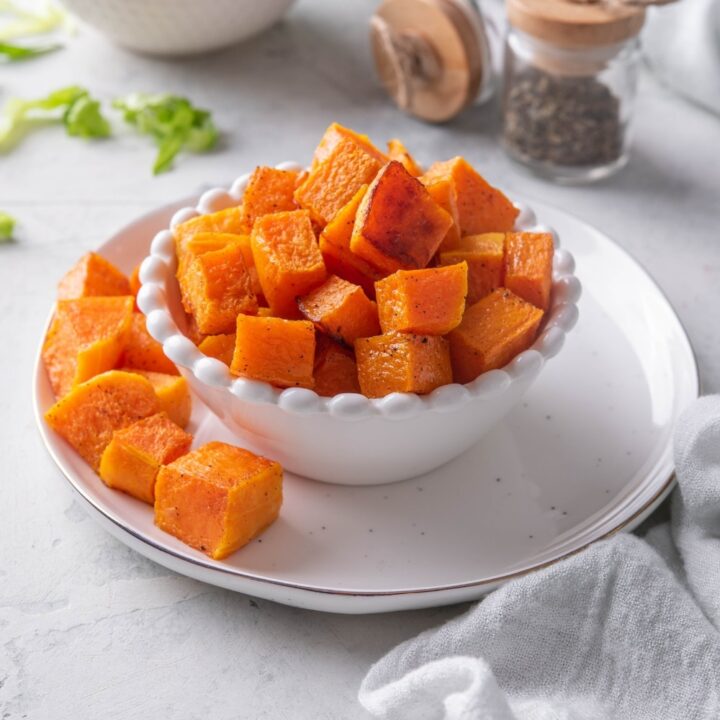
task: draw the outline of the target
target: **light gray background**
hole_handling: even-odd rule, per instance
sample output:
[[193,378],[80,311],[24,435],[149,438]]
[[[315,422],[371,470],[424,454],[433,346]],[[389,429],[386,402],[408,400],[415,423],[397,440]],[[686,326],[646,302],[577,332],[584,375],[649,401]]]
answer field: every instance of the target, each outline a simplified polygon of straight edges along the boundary
[[177,576],[133,553],[96,527],[72,500],[38,439],[31,413],[31,365],[59,276],[83,252],[94,247],[138,214],[187,194],[206,183],[224,183],[259,163],[272,164],[289,159],[305,161],[326,126],[334,119],[370,134],[378,142],[399,135],[423,163],[462,153],[496,184],[563,207],[609,234],[643,262],[673,302],[695,345],[706,393],[720,390],[719,126],[716,118],[671,96],[647,76],[640,85],[633,156],[629,167],[614,179],[590,188],[560,188],[522,176],[506,160],[497,144],[497,107],[475,108],[450,125],[429,127],[396,112],[376,85],[365,30],[372,3],[337,3],[303,0],[280,26],[246,45],[198,59],[173,62],[132,56],[85,30],[63,52],[25,64],[0,66],[0,102],[11,96],[39,96],[64,84],[83,83],[104,100],[135,90],[183,92],[210,109],[227,136],[217,153],[179,158],[175,171],[155,179],[149,174],[154,152],[148,141],[118,127],[113,141],[85,144],[53,128],[30,136],[16,152],[0,159],[0,207],[19,218],[18,243],[0,248],[1,425],[3,474],[0,484],[0,717],[62,720],[160,718],[171,720],[253,718],[332,720],[366,717],[355,703],[356,689],[369,664],[398,642],[457,613],[459,607],[362,618],[319,614],[256,601]]

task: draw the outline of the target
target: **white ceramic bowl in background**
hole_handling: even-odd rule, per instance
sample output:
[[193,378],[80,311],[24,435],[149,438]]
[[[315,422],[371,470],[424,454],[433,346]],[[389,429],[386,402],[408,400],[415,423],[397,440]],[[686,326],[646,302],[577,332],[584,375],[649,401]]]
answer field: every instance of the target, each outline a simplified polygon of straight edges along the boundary
[[234,44],[255,35],[269,27],[283,16],[295,0],[62,0],[63,5],[79,18],[116,43],[132,50],[155,55],[180,56],[202,53]]
[[[288,470],[307,477],[340,484],[369,485],[399,481],[431,471],[469,449],[519,401],[540,372],[546,360],[559,353],[567,333],[576,323],[580,284],[574,276],[574,260],[566,250],[555,249],[552,303],[539,336],[530,349],[521,353],[503,369],[489,371],[467,385],[448,384],[424,396],[408,393],[393,393],[377,400],[350,393],[327,398],[305,388],[278,389],[267,383],[232,376],[226,364],[204,355],[181,331],[186,324],[175,276],[176,262],[172,228],[186,219],[239,204],[248,179],[247,174],[234,182],[230,190],[212,189],[203,194],[197,206],[180,209],[173,218],[171,228],[159,232],[152,241],[150,255],[141,263],[138,305],[147,318],[147,328],[191,384],[194,391],[224,423],[240,435],[244,446],[281,462]],[[533,211],[523,208],[516,225],[518,230],[552,230],[536,223]],[[283,163],[280,168],[300,168],[292,163]]]

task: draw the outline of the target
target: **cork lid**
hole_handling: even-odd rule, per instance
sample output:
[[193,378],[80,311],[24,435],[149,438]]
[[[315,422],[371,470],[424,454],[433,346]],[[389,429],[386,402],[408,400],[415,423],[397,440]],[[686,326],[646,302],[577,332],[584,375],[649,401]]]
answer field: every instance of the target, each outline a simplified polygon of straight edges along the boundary
[[492,72],[488,46],[481,15],[464,0],[384,0],[373,16],[370,24],[373,53],[378,74],[387,92],[401,109],[424,120],[438,123],[450,119],[475,100],[482,85],[490,80]]
[[581,2],[577,0],[507,0],[507,11],[510,24],[521,31],[559,47],[568,48],[577,48],[603,46],[617,44],[636,36],[644,24],[645,14],[644,9],[617,2],[610,3],[601,1],[585,0]]

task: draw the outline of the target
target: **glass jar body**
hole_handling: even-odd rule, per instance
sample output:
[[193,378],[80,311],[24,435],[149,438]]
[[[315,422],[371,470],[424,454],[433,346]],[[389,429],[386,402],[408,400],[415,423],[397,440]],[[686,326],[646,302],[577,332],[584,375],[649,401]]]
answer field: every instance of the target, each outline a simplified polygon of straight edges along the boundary
[[506,35],[503,98],[503,144],[509,156],[537,174],[559,182],[572,183],[592,182],[612,174],[626,163],[630,137],[630,124],[636,91],[639,62],[639,45],[636,36],[618,45],[574,49],[560,48],[526,34],[510,26]]

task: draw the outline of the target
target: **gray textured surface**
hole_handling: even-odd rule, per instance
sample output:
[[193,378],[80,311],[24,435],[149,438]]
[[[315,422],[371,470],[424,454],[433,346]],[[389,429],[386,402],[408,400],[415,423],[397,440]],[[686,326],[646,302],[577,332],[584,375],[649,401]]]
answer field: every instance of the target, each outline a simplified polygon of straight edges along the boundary
[[225,182],[256,164],[305,159],[327,124],[335,119],[369,133],[375,140],[400,135],[422,162],[462,153],[499,185],[566,208],[616,238],[648,268],[676,307],[697,350],[705,391],[720,391],[720,213],[718,208],[720,127],[716,118],[674,98],[648,78],[641,83],[632,164],[616,178],[591,188],[571,189],[554,187],[518,174],[498,149],[496,107],[477,108],[443,128],[426,126],[395,112],[375,84],[364,27],[372,5],[302,1],[283,24],[243,46],[200,59],[170,62],[130,55],[83,31],[65,51],[36,61],[0,68],[0,103],[12,95],[34,96],[68,83],[83,83],[104,99],[135,90],[184,91],[198,103],[214,109],[217,122],[227,133],[222,153],[180,158],[175,171],[155,179],[150,174],[153,151],[148,143],[118,127],[115,140],[87,145],[52,129],[28,137],[18,152],[0,159],[0,207],[19,217],[18,244],[0,248],[1,412],[4,476],[0,488],[0,716],[4,719],[163,718],[167,720],[258,718],[313,720],[365,717],[355,703],[356,689],[369,664],[396,643],[457,613],[457,608],[362,618],[315,614],[253,600],[178,577],[134,554],[97,528],[71,500],[36,435],[30,406],[31,363],[59,275],[81,254],[141,212],[184,195],[207,182]]

